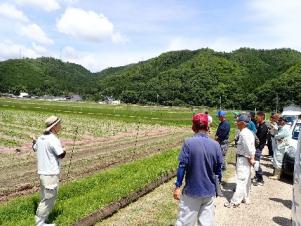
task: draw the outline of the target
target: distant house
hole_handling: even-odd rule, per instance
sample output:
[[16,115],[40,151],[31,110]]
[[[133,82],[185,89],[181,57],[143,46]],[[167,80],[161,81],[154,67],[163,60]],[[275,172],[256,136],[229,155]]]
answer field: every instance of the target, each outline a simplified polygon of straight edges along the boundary
[[24,92],[20,92],[20,95],[17,97],[22,98],[30,98],[30,95],[29,94]]
[[121,104],[120,100],[114,100],[110,102],[110,104],[115,105],[120,105]]
[[82,97],[80,95],[74,94],[76,95],[71,95],[70,98],[71,101],[82,101]]
[[121,102],[120,100],[114,100],[114,98],[112,97],[106,97],[105,103],[106,102],[108,104],[114,105],[118,105],[122,103]]
[[121,101],[119,100],[114,100],[113,97],[107,97],[106,96],[105,101],[100,101],[97,103],[102,104],[107,104],[116,105],[120,105],[121,103]]
[[41,96],[39,99],[43,100],[54,101],[62,101],[66,100],[66,98],[61,96],[57,96],[43,95],[45,96]]

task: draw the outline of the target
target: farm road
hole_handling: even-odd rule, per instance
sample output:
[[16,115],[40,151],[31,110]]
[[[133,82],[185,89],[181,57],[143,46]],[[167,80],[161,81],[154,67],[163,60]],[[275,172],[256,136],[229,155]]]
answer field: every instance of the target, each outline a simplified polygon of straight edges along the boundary
[[[285,226],[290,226],[291,210],[292,186],[289,181],[276,181],[270,180],[267,176],[272,175],[272,166],[265,156],[262,161],[262,165],[265,176],[264,175],[265,185],[263,186],[252,186],[251,191],[251,204],[249,205],[241,204],[238,208],[230,209],[224,207],[225,198],[216,198],[215,226],[272,226],[276,225]],[[173,225],[175,221],[177,213],[178,203],[172,199],[172,191],[174,179],[166,184],[162,185],[153,192],[140,199],[136,202],[121,210],[116,214],[110,218],[98,224],[99,226],[120,225]],[[231,177],[225,187],[225,194],[229,199],[233,194],[232,190],[235,182],[235,177]]]

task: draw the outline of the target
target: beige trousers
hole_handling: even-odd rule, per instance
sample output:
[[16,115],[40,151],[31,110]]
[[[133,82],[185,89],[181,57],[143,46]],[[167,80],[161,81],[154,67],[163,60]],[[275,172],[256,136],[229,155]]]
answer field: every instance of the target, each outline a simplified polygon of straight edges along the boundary
[[251,168],[248,159],[244,157],[239,157],[237,158],[236,169],[236,173],[237,181],[236,190],[232,197],[231,202],[235,204],[239,204],[244,200],[246,201],[250,199],[251,178]]
[[198,226],[213,226],[214,224],[215,208],[214,201],[215,197],[194,198],[184,194],[183,193],[179,204],[179,209],[178,218],[176,222],[175,226],[193,226],[197,223]]
[[36,213],[37,216],[43,219],[47,219],[47,218],[49,214],[52,210],[54,206],[58,191],[59,179],[59,175],[39,175],[40,181],[40,190],[41,200],[38,206]]

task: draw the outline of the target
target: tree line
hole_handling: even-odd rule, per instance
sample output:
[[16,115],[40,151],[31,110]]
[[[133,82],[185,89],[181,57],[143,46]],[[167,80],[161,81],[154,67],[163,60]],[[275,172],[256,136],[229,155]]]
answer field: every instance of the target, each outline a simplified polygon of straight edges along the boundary
[[51,58],[9,60],[0,63],[0,92],[15,92],[26,91],[33,95],[63,95],[71,92],[82,95],[85,99],[96,100],[103,100],[109,97],[121,100],[126,103],[151,104],[156,104],[173,106],[182,105],[200,105],[212,107],[218,107],[221,98],[223,108],[244,109],[254,109],[271,110],[275,109],[277,94],[280,108],[288,104],[301,104],[301,95],[299,91],[301,87],[301,53],[291,49],[258,50],[247,48],[242,48],[229,53],[217,52],[210,49],[201,49],[193,51],[185,50],[164,53],[157,57],[141,62],[121,67],[109,68],[97,73],[92,73],[81,66]]

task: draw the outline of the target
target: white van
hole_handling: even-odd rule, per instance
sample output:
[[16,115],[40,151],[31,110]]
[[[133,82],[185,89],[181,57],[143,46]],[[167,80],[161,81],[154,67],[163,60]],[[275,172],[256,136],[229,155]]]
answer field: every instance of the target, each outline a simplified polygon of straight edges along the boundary
[[299,115],[301,115],[301,108],[297,106],[286,106],[288,107],[284,107],[283,112],[282,111],[281,116],[287,120],[288,122],[288,124],[293,125],[294,121],[297,120]]
[[294,176],[293,192],[292,217],[292,225],[295,226],[301,226],[301,133],[299,133],[298,143],[295,157]]

